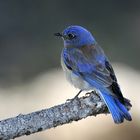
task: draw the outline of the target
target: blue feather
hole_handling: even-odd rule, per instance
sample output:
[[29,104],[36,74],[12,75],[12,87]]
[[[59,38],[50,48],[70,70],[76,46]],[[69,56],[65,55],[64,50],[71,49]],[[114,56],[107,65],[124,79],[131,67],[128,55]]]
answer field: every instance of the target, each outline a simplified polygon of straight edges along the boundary
[[105,102],[107,106],[109,111],[111,114],[113,118],[114,122],[118,124],[118,123],[122,123],[124,121],[124,117],[127,120],[131,121],[132,120],[131,116],[128,111],[126,107],[114,96],[111,95],[110,91],[106,88],[101,86],[98,82],[87,77],[84,77],[85,80],[93,86],[100,90],[101,94],[100,92],[100,95],[103,99]]
[[[115,123],[121,123],[124,121],[124,117],[127,115],[123,115],[127,112],[123,112],[123,109],[122,111],[120,107],[119,109],[119,105],[121,104],[118,100],[118,99],[116,99],[112,96],[102,92],[101,95],[103,98],[103,99],[105,102],[108,108],[108,109],[110,112],[112,116]],[[117,100],[117,104],[116,101]]]
[[121,103],[120,102],[117,98],[116,100],[116,104],[117,104],[119,108],[122,113],[122,114],[125,118],[126,120],[131,121],[132,120],[131,116],[125,106]]

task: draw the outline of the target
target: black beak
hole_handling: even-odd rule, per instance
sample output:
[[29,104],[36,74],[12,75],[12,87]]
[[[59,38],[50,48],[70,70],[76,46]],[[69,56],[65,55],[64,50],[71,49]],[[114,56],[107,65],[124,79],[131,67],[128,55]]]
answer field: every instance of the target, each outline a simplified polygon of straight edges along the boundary
[[63,35],[62,34],[58,32],[59,33],[54,33],[55,36],[59,37],[63,37]]

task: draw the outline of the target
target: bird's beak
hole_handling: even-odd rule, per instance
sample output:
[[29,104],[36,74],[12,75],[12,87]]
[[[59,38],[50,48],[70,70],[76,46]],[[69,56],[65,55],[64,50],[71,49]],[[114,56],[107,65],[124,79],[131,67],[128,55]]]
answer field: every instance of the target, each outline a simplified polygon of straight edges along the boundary
[[59,33],[54,33],[55,36],[59,37],[63,37],[63,35],[62,34],[58,32]]

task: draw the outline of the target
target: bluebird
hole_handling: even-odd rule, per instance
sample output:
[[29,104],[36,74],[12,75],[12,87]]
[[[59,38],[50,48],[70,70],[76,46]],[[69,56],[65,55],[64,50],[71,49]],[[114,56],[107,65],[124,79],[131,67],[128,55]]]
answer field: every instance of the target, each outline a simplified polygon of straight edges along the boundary
[[125,118],[128,122],[132,120],[131,116],[128,111],[128,109],[133,105],[131,105],[129,100],[123,97],[122,93],[119,86],[113,69],[108,59],[103,50],[98,44],[92,34],[86,29],[80,26],[74,25],[75,26],[70,26],[65,29],[62,33],[55,33],[56,36],[58,36],[62,38],[64,43],[64,47],[61,54],[61,61],[62,67],[66,75],[67,80],[77,88],[80,89],[79,93],[75,96],[77,97],[82,91],[95,90],[96,90],[99,95],[103,101],[104,101],[107,106],[109,111],[111,114],[114,121],[114,122],[118,124],[123,122]]

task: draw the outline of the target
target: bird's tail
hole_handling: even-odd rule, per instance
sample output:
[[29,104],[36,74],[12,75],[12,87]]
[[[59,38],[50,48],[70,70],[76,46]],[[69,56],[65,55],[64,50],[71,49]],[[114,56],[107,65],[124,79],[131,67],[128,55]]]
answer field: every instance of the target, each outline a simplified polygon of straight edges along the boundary
[[[104,91],[100,91],[102,92],[100,93],[108,108],[113,118],[114,122],[118,124],[123,122],[124,120],[124,118],[129,121],[133,120],[132,119],[131,116],[128,111],[126,107],[119,101],[120,100],[116,98],[111,95],[110,95]],[[126,102],[127,104],[130,102]],[[127,98],[126,100],[128,101]]]
[[124,104],[126,105],[124,105],[120,102],[118,98],[117,98],[112,95],[111,94],[109,90],[103,87],[95,81],[88,77],[84,77],[85,80],[89,83],[95,87],[100,90],[100,95],[106,104],[108,108],[108,109],[111,114],[113,118],[114,122],[118,124],[123,122],[124,120],[124,118],[129,121],[133,120],[132,119],[131,116],[128,111],[131,107],[133,105],[131,105],[129,100],[125,98],[124,99]]

